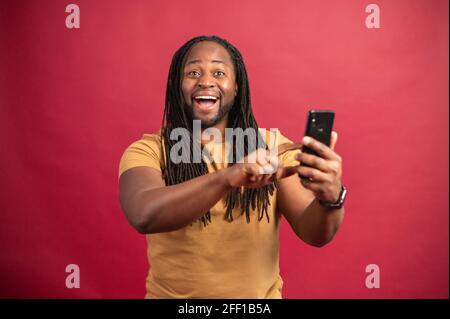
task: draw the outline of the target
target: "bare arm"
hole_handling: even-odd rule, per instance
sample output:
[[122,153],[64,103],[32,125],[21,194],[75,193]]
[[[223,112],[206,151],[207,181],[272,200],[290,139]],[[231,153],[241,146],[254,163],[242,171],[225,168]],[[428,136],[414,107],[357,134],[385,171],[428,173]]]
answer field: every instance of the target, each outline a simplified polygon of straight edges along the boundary
[[344,214],[344,208],[331,210],[323,207],[314,196],[312,192],[306,189],[301,185],[300,180],[296,174],[295,175],[279,181],[278,206],[281,211],[298,237],[306,243],[316,247],[321,247],[330,242],[339,228],[343,220]]
[[297,155],[296,159],[310,166],[295,166],[296,173],[304,177],[301,181],[296,175],[279,181],[278,206],[294,231],[300,239],[309,244],[314,246],[321,247],[331,241],[342,223],[344,216],[344,208],[338,209],[332,209],[324,207],[319,203],[319,199],[329,202],[335,202],[339,196],[341,188],[342,160],[340,156],[334,152],[334,147],[337,141],[337,133],[333,132],[330,148],[314,140],[310,140],[307,145],[313,149],[320,155],[318,156],[302,153]]
[[126,171],[121,175],[119,183],[120,191],[120,201],[124,212],[131,225],[141,233],[150,233],[171,231],[184,227],[204,214],[231,189],[224,177],[224,170],[202,176],[176,185],[166,186],[158,170],[147,167],[136,167]]
[[[176,185],[166,186],[159,170],[147,167],[137,167],[127,170],[120,176],[119,185],[119,193],[121,206],[130,224],[141,233],[153,233],[173,231],[184,227],[202,216],[229,191],[233,188],[237,187],[258,188],[272,183],[277,175],[278,178],[284,177],[282,172],[275,172],[271,174],[262,174],[260,170],[268,165],[263,159],[258,159],[256,163],[239,163],[222,170],[192,179]],[[284,145],[279,154],[290,149],[300,148],[300,145],[295,144],[291,145]]]

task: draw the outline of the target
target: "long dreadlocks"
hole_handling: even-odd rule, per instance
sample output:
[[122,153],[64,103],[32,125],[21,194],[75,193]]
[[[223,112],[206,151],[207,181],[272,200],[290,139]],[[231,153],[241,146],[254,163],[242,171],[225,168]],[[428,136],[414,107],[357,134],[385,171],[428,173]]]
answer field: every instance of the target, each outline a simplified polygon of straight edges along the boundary
[[[167,83],[165,103],[161,132],[161,145],[164,157],[162,165],[163,175],[166,185],[172,185],[184,182],[193,178],[208,174],[208,169],[206,164],[203,160],[199,163],[173,163],[170,158],[170,150],[176,142],[169,138],[172,130],[181,127],[185,128],[189,131],[192,142],[193,138],[192,124],[183,106],[184,102],[181,88],[185,58],[191,48],[197,43],[204,41],[213,41],[223,46],[228,52],[233,62],[238,87],[238,91],[228,117],[228,127],[245,129],[251,128],[258,132],[257,140],[262,138],[258,130],[258,126],[251,109],[250,93],[247,72],[240,52],[226,40],[216,36],[200,36],[191,39],[176,51],[172,59]],[[260,188],[236,188],[227,193],[225,219],[233,221],[232,209],[240,207],[241,214],[246,214],[247,223],[250,223],[250,209],[258,209],[258,220],[261,221],[265,214],[269,223],[268,207],[270,203],[269,193],[271,196],[277,186],[273,183]],[[204,225],[211,221],[211,213],[209,211],[200,218]],[[233,159],[229,165],[236,163],[236,136],[233,136]],[[244,140],[244,156],[248,156],[249,150],[248,140]],[[196,142],[192,151],[202,151],[195,148]],[[267,150],[266,142],[262,143]]]

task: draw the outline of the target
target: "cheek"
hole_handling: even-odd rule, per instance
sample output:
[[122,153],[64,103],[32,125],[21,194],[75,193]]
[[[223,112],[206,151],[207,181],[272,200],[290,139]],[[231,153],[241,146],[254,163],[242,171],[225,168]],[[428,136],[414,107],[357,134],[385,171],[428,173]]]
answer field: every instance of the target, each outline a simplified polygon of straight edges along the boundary
[[235,83],[233,82],[225,82],[227,83],[222,83],[221,88],[223,90],[221,91],[225,93],[228,100],[230,100],[234,98],[235,96]]

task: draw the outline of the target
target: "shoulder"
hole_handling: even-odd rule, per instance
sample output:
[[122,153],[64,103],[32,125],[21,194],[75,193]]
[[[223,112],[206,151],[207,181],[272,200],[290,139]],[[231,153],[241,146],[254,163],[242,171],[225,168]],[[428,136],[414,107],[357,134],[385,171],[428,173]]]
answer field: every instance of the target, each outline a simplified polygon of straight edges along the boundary
[[160,131],[156,131],[158,132],[150,133],[144,133],[141,137],[140,139],[134,141],[125,149],[124,154],[138,150],[140,150],[143,152],[153,152],[160,153],[161,151],[161,135]]
[[125,171],[131,168],[139,166],[145,166],[154,168],[160,170],[161,158],[162,158],[161,131],[159,131],[152,133],[144,133],[140,139],[136,140],[129,145],[124,151],[121,157],[119,167],[119,176]]
[[161,130],[158,131],[153,133],[144,133],[140,139],[134,142],[135,143],[140,143],[143,145],[154,148],[155,147],[161,148],[161,141],[162,139],[161,134]]

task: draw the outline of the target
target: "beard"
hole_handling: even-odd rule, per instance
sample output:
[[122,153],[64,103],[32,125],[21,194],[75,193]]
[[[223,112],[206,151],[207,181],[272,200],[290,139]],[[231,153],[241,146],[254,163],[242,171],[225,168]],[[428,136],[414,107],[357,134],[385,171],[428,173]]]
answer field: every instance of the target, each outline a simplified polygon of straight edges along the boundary
[[[194,114],[194,110],[193,106],[190,106],[185,103],[184,102],[184,107],[188,116],[188,117],[191,121],[196,120],[200,120],[201,122],[201,128],[204,129],[215,126],[217,124],[230,112],[233,107],[234,103],[234,99],[227,104],[223,105],[219,105],[218,111],[216,115],[212,118],[207,120],[202,119],[198,117]],[[221,99],[220,102],[221,104]]]

